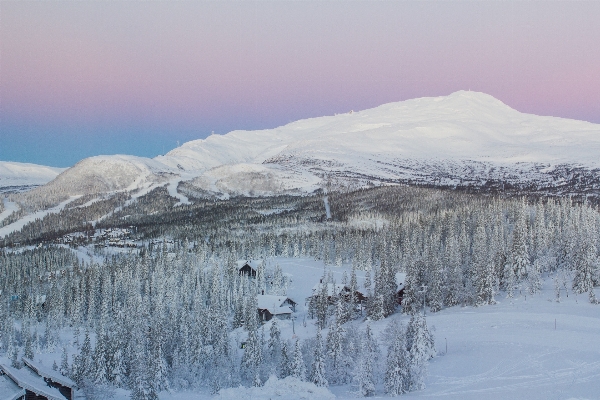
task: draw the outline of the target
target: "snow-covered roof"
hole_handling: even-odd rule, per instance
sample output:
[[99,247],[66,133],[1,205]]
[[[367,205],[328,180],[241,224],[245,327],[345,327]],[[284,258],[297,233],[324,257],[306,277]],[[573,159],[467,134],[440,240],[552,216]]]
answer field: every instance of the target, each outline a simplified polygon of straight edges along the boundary
[[15,400],[20,398],[26,394],[25,390],[21,388],[11,379],[7,376],[0,376],[0,400]]
[[24,363],[41,376],[61,385],[71,388],[77,388],[76,383],[69,378],[52,369],[40,364],[33,361],[27,358],[23,357],[22,359]]
[[0,364],[0,368],[19,386],[34,393],[45,397],[49,400],[65,400],[65,398],[58,389],[48,386],[41,376],[38,375],[28,368],[17,369],[8,366],[4,364]]
[[247,264],[248,265],[255,270],[259,267],[258,266],[262,263],[262,261],[250,260],[240,260],[238,261],[237,262],[237,268],[239,269],[246,265]]
[[266,309],[267,310],[273,315],[292,314],[292,311],[290,307],[286,306],[283,306],[279,307],[275,307],[277,308],[269,307],[263,309]]
[[[332,296],[340,294],[344,289],[346,285],[340,284],[336,284],[328,283],[327,286],[327,294],[328,296]],[[312,290],[314,295],[319,294],[321,290],[323,283],[317,283],[313,288]]]
[[285,306],[284,303],[287,299],[293,303],[295,303],[294,301],[286,296],[266,295],[257,295],[257,305],[258,309],[267,309],[274,315],[284,313],[292,313],[288,306]]
[[406,279],[406,273],[402,273],[398,272],[395,276],[396,282],[398,289],[399,290],[403,289]]

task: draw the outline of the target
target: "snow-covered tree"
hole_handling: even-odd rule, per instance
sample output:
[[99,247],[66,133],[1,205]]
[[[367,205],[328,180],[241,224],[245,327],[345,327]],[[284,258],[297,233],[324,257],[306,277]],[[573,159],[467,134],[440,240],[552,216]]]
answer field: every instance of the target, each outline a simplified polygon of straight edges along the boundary
[[325,356],[323,346],[323,342],[321,332],[319,328],[316,335],[314,347],[313,360],[311,367],[310,381],[316,385],[322,387],[328,386],[328,382],[325,375],[326,373],[325,368]]
[[371,331],[370,325],[367,325],[363,339],[360,354],[360,360],[357,366],[357,370],[355,374],[355,380],[357,387],[357,394],[362,397],[372,397],[375,393],[375,380],[374,371],[378,349],[377,343]]
[[306,380],[306,369],[300,345],[298,340],[296,340],[295,344],[292,364],[291,369],[291,376],[303,381]]

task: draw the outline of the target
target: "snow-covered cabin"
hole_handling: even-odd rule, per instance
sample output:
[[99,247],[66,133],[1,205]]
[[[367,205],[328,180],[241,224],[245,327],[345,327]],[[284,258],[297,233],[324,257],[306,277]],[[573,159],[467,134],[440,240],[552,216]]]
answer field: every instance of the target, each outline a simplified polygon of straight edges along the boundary
[[260,263],[259,261],[246,260],[246,261],[241,260],[237,262],[237,267],[239,275],[247,275],[247,276],[255,278],[256,276],[257,270]]
[[257,305],[259,317],[263,321],[268,321],[275,317],[279,319],[289,319],[294,311],[297,303],[288,297],[284,296],[268,295],[257,295]]
[[[342,296],[347,302],[350,298],[351,289],[346,285],[340,284],[327,283],[326,291],[328,300],[332,303],[335,298]],[[312,293],[311,297],[320,296],[323,288],[324,284],[320,282],[315,285],[312,289]],[[362,302],[366,300],[366,297],[359,291],[355,291],[355,295],[359,302]],[[310,297],[306,300],[310,301]]]
[[[24,368],[17,369],[4,364],[0,364],[0,370],[16,385],[25,392],[24,399],[47,400],[75,400],[76,396],[72,390],[60,390],[61,385],[49,378],[44,377],[34,370],[26,363]],[[53,375],[61,375],[56,372],[51,370]],[[65,380],[69,381],[71,380],[63,376]],[[19,399],[19,397],[14,397],[11,399]],[[5,393],[1,393],[0,397]],[[54,376],[55,380],[58,377]]]
[[67,399],[72,400],[75,398],[75,393],[77,389],[76,383],[69,378],[52,369],[27,358],[23,357],[22,360],[27,367],[37,374],[42,377],[48,386],[55,388]]

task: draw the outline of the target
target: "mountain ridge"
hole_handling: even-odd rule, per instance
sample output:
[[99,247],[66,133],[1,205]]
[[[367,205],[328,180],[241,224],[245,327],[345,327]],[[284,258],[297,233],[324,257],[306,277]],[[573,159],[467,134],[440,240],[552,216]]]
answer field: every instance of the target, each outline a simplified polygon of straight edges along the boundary
[[[166,154],[152,159],[125,155],[92,157],[81,161],[45,186],[36,189],[30,195],[62,194],[48,203],[55,204],[66,195],[86,194],[120,190],[134,190],[153,185],[161,185],[168,181],[177,186],[185,183],[191,189],[196,188],[205,195],[223,198],[240,195],[299,194],[326,187],[354,187],[392,183],[410,183],[457,186],[467,181],[474,186],[503,181],[528,184],[540,182],[543,187],[562,186],[569,178],[569,173],[556,177],[556,170],[582,169],[594,179],[600,166],[600,125],[588,122],[527,114],[515,110],[492,96],[480,92],[461,91],[445,96],[420,98],[385,104],[367,110],[299,120],[271,129],[248,131],[239,130],[187,142]],[[262,190],[254,191],[248,182],[252,182]]]

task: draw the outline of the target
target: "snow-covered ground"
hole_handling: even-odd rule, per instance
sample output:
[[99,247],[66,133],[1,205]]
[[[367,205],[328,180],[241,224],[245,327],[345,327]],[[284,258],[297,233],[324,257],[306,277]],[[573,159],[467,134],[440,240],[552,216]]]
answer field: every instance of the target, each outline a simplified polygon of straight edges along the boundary
[[60,174],[66,168],[58,168],[26,163],[0,161],[0,187],[41,185],[46,184]]
[[[438,354],[429,364],[429,373],[424,390],[403,395],[402,399],[434,398],[438,399],[516,399],[539,400],[600,399],[600,306],[590,304],[586,295],[562,294],[561,303],[555,302],[551,278],[546,278],[542,291],[533,296],[516,294],[514,299],[508,299],[501,293],[497,295],[498,304],[484,307],[451,307],[434,314],[427,314],[427,322],[435,337]],[[344,271],[350,276],[350,266],[324,268],[323,262],[300,258],[277,258],[269,261],[269,269],[279,264],[285,274],[291,277],[287,295],[298,303],[295,322],[288,320],[278,321],[284,339],[314,337],[316,330],[313,320],[305,319],[306,307],[305,300],[325,270],[332,273],[336,281],[341,282]],[[162,400],[251,399],[329,399],[335,396],[341,399],[354,398],[354,388],[349,385],[318,389],[312,385],[290,381],[273,381],[260,388],[234,388],[223,390],[219,396],[211,396],[207,391],[203,393],[180,391],[163,392],[158,397]],[[398,313],[384,320],[370,323],[373,331],[378,338],[392,318],[407,322],[408,316]],[[36,359],[50,366],[53,360],[60,363],[60,348],[55,353],[36,355]],[[114,400],[125,400],[130,397],[128,391],[116,390]],[[380,382],[376,398],[387,398]],[[363,284],[365,272],[358,271],[359,286]],[[354,321],[359,328],[366,326],[364,321]],[[271,322],[264,325],[267,333]]]
[[2,212],[0,212],[0,222],[7,218],[14,212],[19,210],[19,206],[15,203],[8,200],[9,199],[3,198],[5,199],[0,199],[3,203],[4,207]]
[[[434,332],[437,350],[441,354],[431,361],[425,390],[406,394],[400,398],[485,399],[600,399],[600,306],[589,303],[587,295],[562,294],[561,303],[554,302],[554,291],[551,279],[546,279],[543,290],[533,296],[517,295],[510,301],[502,292],[497,296],[498,304],[484,307],[451,307],[434,314],[427,314],[428,325]],[[323,273],[323,263],[304,259],[276,259],[285,273],[293,274],[288,294],[299,303],[297,320],[295,324],[296,335],[302,338],[314,336],[316,330],[312,320],[307,320],[307,328],[301,323],[306,309],[303,301]],[[408,316],[396,314],[387,319],[371,323],[372,330],[380,335],[392,317],[408,322]],[[338,398],[351,398],[353,389],[347,386],[329,388]],[[344,269],[349,275],[350,269],[346,267],[327,267],[334,275],[336,281],[340,282]],[[292,336],[290,321],[284,321],[281,325],[283,338]],[[364,272],[359,271],[359,284],[363,284]],[[378,396],[386,398],[380,385]],[[448,353],[442,356],[448,343]]]

